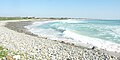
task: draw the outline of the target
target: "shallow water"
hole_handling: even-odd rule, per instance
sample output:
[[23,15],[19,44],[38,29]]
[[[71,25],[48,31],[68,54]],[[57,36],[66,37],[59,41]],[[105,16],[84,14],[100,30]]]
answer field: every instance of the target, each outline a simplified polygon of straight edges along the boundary
[[90,44],[98,47],[99,48],[105,49],[111,51],[115,51],[120,52],[120,20],[63,20],[59,21],[59,20],[57,21],[53,21],[37,22],[33,23],[32,25],[26,27],[32,32],[32,33],[46,37],[50,38],[51,39],[70,39],[75,40],[73,41],[77,43],[81,42],[86,44]]

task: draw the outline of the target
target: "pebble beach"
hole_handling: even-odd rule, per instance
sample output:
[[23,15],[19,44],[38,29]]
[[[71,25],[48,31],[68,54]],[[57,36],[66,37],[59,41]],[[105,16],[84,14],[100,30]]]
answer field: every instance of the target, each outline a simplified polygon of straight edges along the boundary
[[120,58],[115,56],[115,54],[110,54],[103,52],[100,50],[94,49],[90,49],[80,46],[75,46],[74,44],[70,44],[66,43],[63,41],[62,42],[58,41],[50,40],[44,37],[38,37],[38,36],[31,33],[26,29],[23,27],[31,24],[32,24],[33,21],[26,21],[28,20],[21,21],[15,20],[13,21],[0,21],[0,46],[2,46],[8,49],[9,50],[21,53],[22,54],[23,54],[20,59],[21,60],[120,60]]

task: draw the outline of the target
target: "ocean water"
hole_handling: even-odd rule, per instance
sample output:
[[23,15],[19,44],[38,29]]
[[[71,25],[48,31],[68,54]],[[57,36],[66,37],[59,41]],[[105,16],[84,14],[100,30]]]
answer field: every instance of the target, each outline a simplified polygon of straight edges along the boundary
[[109,51],[113,51],[120,52],[120,20],[58,20],[54,21],[50,21],[38,22],[34,22],[32,25],[26,26],[27,30],[28,28],[30,32],[31,30],[31,32],[40,36],[47,37],[50,39],[55,40],[69,40],[71,43],[74,42],[78,44],[82,43],[87,44],[91,44],[89,45],[95,46],[101,49],[105,49]]

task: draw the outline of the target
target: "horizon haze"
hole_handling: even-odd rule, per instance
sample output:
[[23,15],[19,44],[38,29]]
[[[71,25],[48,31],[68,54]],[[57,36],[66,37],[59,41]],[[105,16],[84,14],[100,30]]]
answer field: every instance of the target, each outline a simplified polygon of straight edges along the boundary
[[42,17],[56,17],[54,18],[60,17],[64,17],[79,18],[87,18],[102,19],[120,19],[120,0],[1,0],[0,3],[0,16],[27,16]]

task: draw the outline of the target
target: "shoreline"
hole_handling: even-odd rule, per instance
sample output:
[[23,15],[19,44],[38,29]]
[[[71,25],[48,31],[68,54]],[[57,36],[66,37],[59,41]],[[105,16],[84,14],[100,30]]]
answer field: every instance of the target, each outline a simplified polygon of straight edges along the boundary
[[[27,34],[31,36],[31,35],[36,37],[38,36],[29,32],[28,31],[28,30],[23,27],[31,24],[32,24],[33,21],[25,21],[23,22],[9,22],[4,26],[7,27],[9,29],[16,31],[20,33],[22,33]],[[70,44],[67,44],[68,45],[72,46],[79,49],[83,49],[83,51],[85,49],[86,49],[94,52],[95,50],[84,48],[84,49],[82,47],[75,46]],[[100,52],[105,53],[112,55],[112,54],[118,56],[116,53],[112,53],[111,51],[111,53],[103,50],[101,50],[96,52]],[[41,38],[47,40],[49,40],[47,38],[43,37],[39,37],[37,38]],[[61,43],[66,45],[66,44],[66,43],[62,41]],[[60,43],[61,42],[55,41],[56,42]]]

